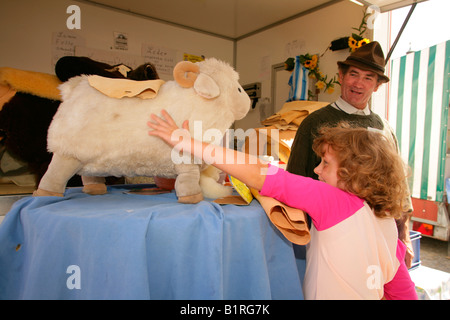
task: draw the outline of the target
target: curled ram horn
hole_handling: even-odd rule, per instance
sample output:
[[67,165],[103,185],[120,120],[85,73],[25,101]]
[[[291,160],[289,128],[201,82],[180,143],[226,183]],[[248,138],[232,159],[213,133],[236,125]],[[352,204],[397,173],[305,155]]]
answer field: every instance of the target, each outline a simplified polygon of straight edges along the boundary
[[199,71],[199,67],[198,65],[188,61],[180,61],[174,68],[173,73],[174,79],[181,87],[188,88],[193,87],[194,83],[197,78]]

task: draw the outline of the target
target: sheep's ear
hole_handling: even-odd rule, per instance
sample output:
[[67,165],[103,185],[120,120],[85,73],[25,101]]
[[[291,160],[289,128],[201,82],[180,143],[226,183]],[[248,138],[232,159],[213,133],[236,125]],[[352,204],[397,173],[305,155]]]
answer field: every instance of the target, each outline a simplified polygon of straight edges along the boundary
[[220,94],[220,89],[214,80],[209,76],[205,74],[201,73],[200,73],[195,81],[194,85],[194,89],[198,95],[199,95],[207,99],[213,99],[219,96]]

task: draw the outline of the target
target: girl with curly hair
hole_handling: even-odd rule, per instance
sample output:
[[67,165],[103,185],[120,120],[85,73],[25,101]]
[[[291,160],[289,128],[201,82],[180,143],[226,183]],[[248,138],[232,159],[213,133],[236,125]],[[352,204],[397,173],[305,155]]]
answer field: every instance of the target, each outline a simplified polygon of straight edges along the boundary
[[160,138],[180,152],[187,152],[235,177],[258,191],[264,196],[272,197],[290,206],[306,211],[312,219],[311,240],[307,248],[307,264],[303,288],[305,299],[417,299],[417,295],[404,261],[406,247],[398,238],[395,220],[402,213],[402,201],[406,198],[405,169],[402,159],[381,133],[374,130],[341,126],[330,128],[323,128],[314,143],[314,149],[322,159],[315,171],[320,181],[289,173],[277,167],[262,163],[254,156],[195,140],[189,134],[187,121],[179,128],[167,112],[162,111],[162,116],[151,115],[149,134]]
[[[387,140],[380,129],[353,128],[344,122],[332,128],[326,127],[319,129],[319,136],[314,140],[313,151],[322,158],[322,163],[326,152],[333,153],[338,165],[337,174],[340,188],[365,200],[372,209],[377,217],[392,217],[396,219],[401,218],[403,211],[403,201],[408,197],[408,190],[405,183],[406,169],[391,141]],[[320,165],[313,171],[320,176],[319,172],[324,167]]]

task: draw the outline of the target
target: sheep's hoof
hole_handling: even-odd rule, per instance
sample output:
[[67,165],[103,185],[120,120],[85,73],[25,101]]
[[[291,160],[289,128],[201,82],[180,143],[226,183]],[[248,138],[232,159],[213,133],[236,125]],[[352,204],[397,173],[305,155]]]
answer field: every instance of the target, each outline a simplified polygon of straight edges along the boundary
[[178,197],[178,202],[182,203],[191,204],[195,204],[203,200],[203,196],[202,193],[198,193],[198,194],[187,196]]
[[55,196],[62,197],[65,195],[62,193],[53,192],[38,188],[38,189],[33,192],[33,197],[48,196]]
[[107,193],[107,188],[105,184],[87,184],[89,185],[85,185],[82,190],[83,192],[92,195],[102,195]]

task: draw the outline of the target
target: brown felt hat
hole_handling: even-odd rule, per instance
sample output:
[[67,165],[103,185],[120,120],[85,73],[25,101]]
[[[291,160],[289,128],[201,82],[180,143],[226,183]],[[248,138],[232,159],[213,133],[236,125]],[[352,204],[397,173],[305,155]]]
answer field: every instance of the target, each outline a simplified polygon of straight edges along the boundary
[[340,67],[344,65],[351,66],[364,70],[374,72],[379,75],[383,82],[388,82],[389,78],[384,74],[385,70],[385,60],[383,51],[379,43],[374,41],[360,47],[350,54],[345,61],[338,61],[338,64]]

